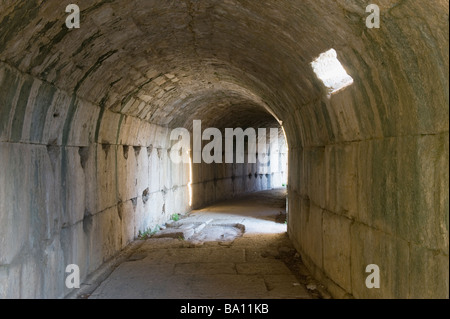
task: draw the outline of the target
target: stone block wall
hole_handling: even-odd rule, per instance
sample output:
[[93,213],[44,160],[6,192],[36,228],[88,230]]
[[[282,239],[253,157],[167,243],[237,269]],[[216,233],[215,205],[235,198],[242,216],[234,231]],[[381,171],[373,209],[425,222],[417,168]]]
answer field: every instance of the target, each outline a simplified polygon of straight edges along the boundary
[[48,83],[37,80],[1,62],[0,65],[0,186],[0,298],[31,298],[62,297],[71,292],[65,286],[66,266],[73,263],[79,266],[82,280],[136,238],[139,233],[163,224],[174,214],[183,214],[189,211],[188,198],[189,166],[182,164],[173,164],[168,155],[168,129],[103,109],[77,97],[71,96]]
[[[374,103],[360,95],[365,81],[356,79],[354,85],[332,96],[299,108],[295,120],[287,124],[288,133],[294,132],[291,128],[302,120],[303,128],[296,140],[303,140],[295,145],[295,138],[290,139],[289,164],[289,234],[307,265],[318,279],[324,282],[335,298],[448,298],[449,240],[448,173],[449,143],[448,132],[444,126],[414,122],[414,113],[423,113],[436,119],[438,113],[445,117],[448,110],[435,108],[429,103],[419,104],[409,96],[387,97],[385,102]],[[372,263],[380,267],[380,289],[368,289],[365,284],[367,276],[366,267]],[[316,110],[323,121],[324,135],[317,135],[315,125],[320,125],[311,119],[312,108]],[[395,109],[406,108],[408,104],[411,111],[379,119],[383,111],[391,112]],[[348,60],[349,69],[356,67],[357,62]],[[380,86],[374,86],[372,90],[381,90]],[[433,95],[435,90],[430,90],[427,94]]]

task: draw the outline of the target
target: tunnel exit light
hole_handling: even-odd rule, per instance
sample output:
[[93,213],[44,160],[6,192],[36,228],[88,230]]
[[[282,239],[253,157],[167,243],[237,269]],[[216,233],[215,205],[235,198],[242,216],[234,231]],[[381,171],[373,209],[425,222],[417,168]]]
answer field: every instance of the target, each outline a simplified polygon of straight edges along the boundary
[[353,84],[353,78],[349,75],[347,73],[340,62],[337,58],[337,53],[333,48],[321,54],[316,60],[314,60],[311,64],[314,71],[318,78],[323,82],[327,89],[328,96],[339,91],[352,84]]

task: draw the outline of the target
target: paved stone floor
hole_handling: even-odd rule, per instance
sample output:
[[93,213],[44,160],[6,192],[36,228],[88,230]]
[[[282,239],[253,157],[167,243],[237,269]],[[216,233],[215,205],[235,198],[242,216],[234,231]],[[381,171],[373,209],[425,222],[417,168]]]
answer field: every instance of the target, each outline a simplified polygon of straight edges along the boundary
[[190,238],[152,238],[135,243],[136,247],[121,264],[117,265],[110,275],[100,283],[95,283],[98,287],[86,297],[93,298],[128,298],[211,299],[309,299],[318,297],[313,290],[306,289],[308,275],[286,234],[285,213],[285,190],[255,193],[239,199],[224,202],[193,212],[176,223],[177,229],[195,229],[194,234],[189,233]]

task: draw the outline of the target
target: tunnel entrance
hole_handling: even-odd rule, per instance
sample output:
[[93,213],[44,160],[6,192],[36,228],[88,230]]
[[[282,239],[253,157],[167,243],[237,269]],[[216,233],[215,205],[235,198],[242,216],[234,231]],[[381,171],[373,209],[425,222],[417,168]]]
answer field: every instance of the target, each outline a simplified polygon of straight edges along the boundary
[[[202,120],[193,120],[191,133],[187,128],[172,129],[170,135],[172,145],[169,151],[172,165],[182,166],[188,164],[189,170],[176,169],[188,176],[189,206],[194,210],[178,220],[178,215],[163,225],[154,225],[153,238],[177,238],[196,242],[215,241],[231,241],[240,236],[253,233],[275,233],[286,232],[287,172],[287,144],[283,127],[268,113],[259,107],[243,104],[241,108],[229,108],[234,117],[228,117],[229,123],[217,120],[209,123],[219,127],[202,127]],[[258,124],[266,127],[254,127]],[[274,210],[274,203],[279,209]],[[235,124],[241,127],[232,128]],[[234,205],[228,204],[231,199]],[[208,120],[208,115],[202,115]]]
[[[235,105],[231,105],[219,112],[213,105],[203,113],[199,114],[202,120],[188,120],[185,131],[192,132],[191,143],[184,146],[189,149],[190,158],[189,162],[191,172],[190,181],[192,209],[197,209],[216,202],[233,198],[248,193],[278,188],[287,187],[288,161],[288,148],[283,127],[280,122],[261,105],[255,104],[251,101],[243,100]],[[183,148],[179,149],[182,143],[176,138],[188,135],[176,133],[171,148],[185,153]]]

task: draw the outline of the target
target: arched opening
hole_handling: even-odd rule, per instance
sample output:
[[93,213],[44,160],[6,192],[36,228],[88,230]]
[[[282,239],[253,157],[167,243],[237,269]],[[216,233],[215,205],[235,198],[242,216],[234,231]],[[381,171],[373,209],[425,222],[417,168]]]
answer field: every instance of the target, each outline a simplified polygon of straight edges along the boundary
[[[222,212],[221,220],[228,225],[234,223],[230,220],[237,214],[243,217],[255,217],[251,219],[247,219],[242,228],[247,233],[256,226],[249,224],[258,220],[258,212],[250,210],[251,197],[247,196],[248,204],[241,197],[247,194],[264,191],[273,190],[274,196],[282,202],[281,206],[277,203],[269,215],[270,204],[259,218],[267,221],[266,232],[261,228],[260,233],[275,231],[286,232],[287,154],[288,149],[284,131],[280,121],[267,111],[268,107],[238,92],[227,92],[210,90],[194,94],[177,103],[184,109],[190,110],[188,116],[176,120],[178,127],[171,127],[169,131],[170,139],[168,151],[171,170],[183,175],[178,177],[182,182],[177,186],[182,188],[188,186],[189,206],[194,212],[175,212],[175,224],[173,218],[162,225],[153,223],[147,231],[164,229],[153,236],[157,238],[180,238],[198,242],[198,238],[220,238],[220,234],[210,236],[196,235],[185,224],[192,225],[192,217],[178,222],[179,217],[216,212]],[[237,200],[249,210],[236,209]],[[214,219],[214,214],[203,218],[204,220]],[[223,203],[233,199],[235,201],[229,205]],[[262,196],[254,195],[254,202]],[[195,223],[202,227],[202,223],[198,219]],[[209,227],[202,232],[212,232]],[[270,197],[269,192],[264,192],[265,196]],[[217,203],[222,203],[219,209]]]

